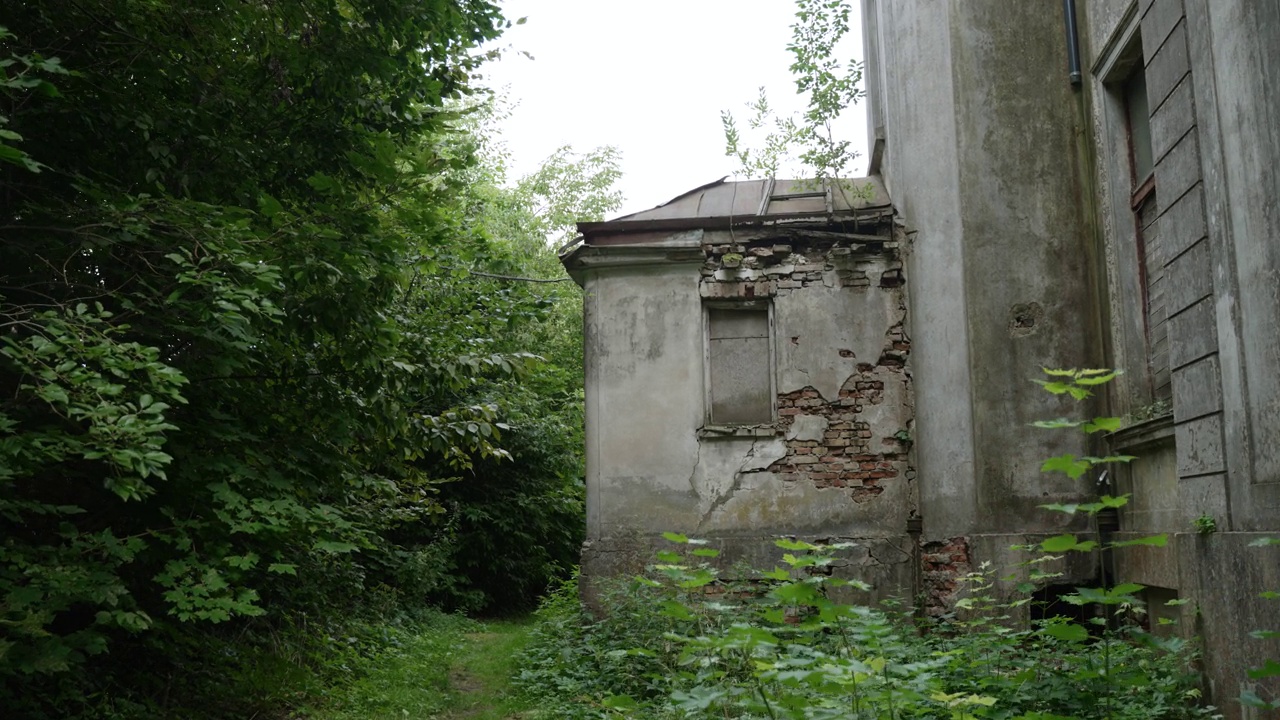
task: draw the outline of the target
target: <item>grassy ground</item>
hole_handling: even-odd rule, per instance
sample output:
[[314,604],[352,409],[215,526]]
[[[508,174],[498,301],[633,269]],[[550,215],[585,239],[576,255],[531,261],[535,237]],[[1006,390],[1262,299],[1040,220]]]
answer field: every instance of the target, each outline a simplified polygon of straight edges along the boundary
[[495,621],[481,624],[460,620],[429,628],[401,639],[397,644],[368,662],[359,679],[332,697],[328,708],[310,715],[317,720],[507,720],[535,717],[528,701],[519,697],[509,689],[509,680],[516,671],[516,656],[528,641],[532,619]]

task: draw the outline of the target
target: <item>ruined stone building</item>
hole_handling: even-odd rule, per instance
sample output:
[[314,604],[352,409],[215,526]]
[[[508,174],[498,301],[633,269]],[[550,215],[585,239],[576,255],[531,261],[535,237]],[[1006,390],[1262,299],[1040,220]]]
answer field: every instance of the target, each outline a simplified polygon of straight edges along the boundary
[[[1124,548],[1108,569],[1084,555],[1061,568],[1066,586],[1110,577],[1143,584],[1151,613],[1202,639],[1213,699],[1232,718],[1242,714],[1234,699],[1249,682],[1244,669],[1280,655],[1280,642],[1249,638],[1251,629],[1280,629],[1280,605],[1258,595],[1280,588],[1280,549],[1250,544],[1280,534],[1280,96],[1280,3],[1275,0],[1082,0],[1060,3],[996,0],[862,0],[873,176],[832,187],[777,181],[712,183],[647,212],[581,227],[582,242],[563,259],[586,293],[588,532],[582,567],[587,579],[643,566],[665,530],[708,537],[735,559],[772,567],[775,535],[855,540],[842,570],[876,585],[876,594],[918,597],[933,610],[954,599],[954,579],[983,562],[1012,569],[1022,557],[1010,547],[1067,531],[1092,531],[1086,520],[1044,510],[1041,505],[1130,493],[1112,538],[1169,533],[1168,546]],[[1031,383],[1045,367],[1117,367],[1126,371],[1099,396],[1077,408]],[[1038,470],[1045,457],[1063,454],[1129,453],[1140,459],[1074,480]],[[1125,427],[1103,438],[1034,429],[1032,421],[1071,414],[1123,416]]]

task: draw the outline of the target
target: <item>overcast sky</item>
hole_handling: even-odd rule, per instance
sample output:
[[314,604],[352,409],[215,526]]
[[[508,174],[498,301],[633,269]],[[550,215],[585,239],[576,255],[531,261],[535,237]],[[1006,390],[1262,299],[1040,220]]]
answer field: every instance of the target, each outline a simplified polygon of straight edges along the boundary
[[[507,0],[502,3],[508,18],[527,17],[527,22],[508,31],[502,43],[513,48],[488,70],[491,85],[506,88],[509,98],[518,105],[501,127],[503,138],[512,152],[514,175],[527,173],[562,144],[583,150],[611,144],[622,152],[624,213],[647,209],[695,187],[735,171],[734,160],[725,156],[719,111],[733,109],[745,127],[745,103],[755,98],[758,88],[764,85],[775,108],[800,108],[788,68],[792,58],[786,50],[794,8],[789,0]],[[841,130],[864,154],[854,170],[865,172],[865,114],[861,106],[846,113]],[[848,48],[849,56],[861,57],[861,29],[854,26]]]

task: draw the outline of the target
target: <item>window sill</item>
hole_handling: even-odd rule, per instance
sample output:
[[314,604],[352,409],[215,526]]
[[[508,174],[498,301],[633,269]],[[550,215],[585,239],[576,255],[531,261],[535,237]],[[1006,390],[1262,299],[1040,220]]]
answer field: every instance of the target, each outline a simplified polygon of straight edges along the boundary
[[706,425],[698,429],[698,439],[760,438],[780,436],[781,432],[771,424],[761,424],[759,425]]
[[1118,450],[1127,450],[1143,446],[1166,442],[1172,440],[1174,436],[1174,420],[1172,412],[1130,425],[1107,435],[1106,438],[1111,447]]

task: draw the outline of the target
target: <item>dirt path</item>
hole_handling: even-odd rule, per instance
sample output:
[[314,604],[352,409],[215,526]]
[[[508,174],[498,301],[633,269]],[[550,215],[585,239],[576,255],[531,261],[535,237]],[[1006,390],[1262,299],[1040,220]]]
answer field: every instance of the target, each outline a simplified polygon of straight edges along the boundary
[[528,640],[529,624],[525,621],[488,623],[488,631],[466,634],[467,641],[449,672],[449,689],[456,699],[449,711],[443,717],[452,720],[512,720],[535,717],[530,708],[512,693],[509,683],[511,677],[517,670],[515,656]]
[[360,677],[333,697],[329,707],[303,715],[314,720],[533,720],[540,716],[529,702],[515,693],[509,681],[518,671],[518,652],[528,643],[532,619],[488,621],[479,632],[472,623],[456,627],[441,627],[409,637],[397,643],[395,650],[381,655],[364,668]]

